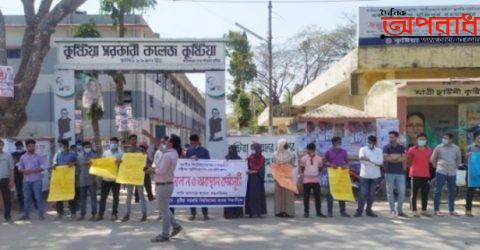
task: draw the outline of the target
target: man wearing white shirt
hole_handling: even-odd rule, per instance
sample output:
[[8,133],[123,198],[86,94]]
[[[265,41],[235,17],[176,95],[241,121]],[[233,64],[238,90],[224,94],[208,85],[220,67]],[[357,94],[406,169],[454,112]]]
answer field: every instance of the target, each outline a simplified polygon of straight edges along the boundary
[[381,173],[380,168],[383,163],[383,152],[381,148],[376,147],[377,142],[377,138],[374,136],[368,136],[368,145],[361,148],[359,152],[359,157],[361,164],[360,177],[360,194],[358,200],[358,208],[356,214],[353,216],[358,217],[362,216],[365,207],[365,203],[367,204],[366,215],[372,217],[378,217],[372,210],[372,206],[373,204],[375,191],[378,179],[381,177]]

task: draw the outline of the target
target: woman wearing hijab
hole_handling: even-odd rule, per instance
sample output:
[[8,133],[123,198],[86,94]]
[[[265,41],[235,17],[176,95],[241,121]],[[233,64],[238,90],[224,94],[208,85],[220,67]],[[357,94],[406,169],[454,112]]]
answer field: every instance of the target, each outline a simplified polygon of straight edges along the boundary
[[248,178],[246,198],[246,203],[245,212],[251,217],[258,216],[256,217],[261,217],[262,214],[266,214],[266,199],[264,183],[265,171],[265,159],[262,154],[261,144],[255,143],[251,147],[251,155],[247,158],[248,166]]
[[[275,190],[274,194],[275,216],[280,217],[285,217],[290,218],[295,215],[294,200],[294,193],[291,191],[279,185],[276,179],[275,182]],[[291,164],[292,168],[294,165],[293,163],[294,159],[293,154],[290,153],[288,149],[288,142],[284,139],[280,139],[277,144],[277,150],[273,157],[273,163],[282,164]]]
[[[228,208],[224,208],[224,218],[229,219],[239,218],[243,216],[243,207],[226,207]],[[241,160],[241,157],[238,155],[237,148],[235,145],[230,145],[228,149],[228,153],[226,157],[226,160]]]

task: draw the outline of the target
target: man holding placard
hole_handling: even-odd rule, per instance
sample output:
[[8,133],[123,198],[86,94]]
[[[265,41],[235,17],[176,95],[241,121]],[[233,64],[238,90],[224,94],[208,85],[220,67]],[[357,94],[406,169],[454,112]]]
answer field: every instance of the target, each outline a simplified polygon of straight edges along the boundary
[[[97,222],[103,220],[104,213],[106,208],[106,202],[111,189],[112,192],[113,200],[112,207],[111,220],[114,221],[118,219],[119,194],[120,190],[120,184],[116,183],[114,178],[102,177],[101,186],[101,195],[99,207],[99,213],[97,218]],[[119,149],[119,139],[116,137],[112,137],[110,140],[110,149],[104,152],[103,155],[104,158],[111,157],[115,157],[117,168],[123,154]]]
[[[69,141],[65,139],[59,141],[60,151],[61,152],[56,155],[55,164],[52,169],[53,171],[58,166],[67,165],[70,167],[75,168],[77,163],[77,154],[73,152],[69,151]],[[71,214],[71,219],[76,220],[77,199],[73,198],[73,199],[68,201],[69,207]],[[62,219],[64,215],[64,201],[57,201],[56,204],[57,215],[57,219]]]
[[[335,169],[339,167],[347,170],[349,169],[348,160],[348,155],[346,150],[341,147],[342,141],[340,137],[336,136],[331,139],[332,147],[325,153],[324,162],[325,166],[330,167]],[[333,217],[333,200],[334,200],[329,187],[327,195],[327,199],[328,217]],[[340,212],[341,216],[346,217],[351,217],[346,211],[346,205],[345,201],[339,201]]]
[[469,217],[473,217],[472,210],[472,205],[473,195],[476,189],[480,187],[480,131],[474,132],[474,140],[473,144],[468,147],[467,160],[468,158],[468,188],[466,198],[466,210],[465,215]]
[[92,218],[91,216],[90,221],[96,221],[97,208],[96,187],[96,176],[89,173],[90,166],[91,164],[91,160],[97,157],[97,153],[93,152],[91,143],[87,141],[82,143],[82,148],[79,152],[79,172],[78,185],[80,193],[80,202],[81,216],[77,219],[80,221],[85,219],[86,211],[87,197],[87,193],[90,198],[91,212]]

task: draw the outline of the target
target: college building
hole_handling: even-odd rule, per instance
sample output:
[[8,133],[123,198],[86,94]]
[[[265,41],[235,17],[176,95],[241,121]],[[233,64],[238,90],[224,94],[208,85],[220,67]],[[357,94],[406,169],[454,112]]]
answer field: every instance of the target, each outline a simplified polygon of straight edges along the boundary
[[[183,141],[188,141],[189,134],[196,133],[204,138],[205,131],[205,98],[192,84],[184,73],[145,71],[125,72],[126,84],[124,88],[124,102],[132,105],[132,117],[135,122],[135,133],[139,133],[141,129],[145,129],[154,135],[158,137],[174,133],[180,135]],[[52,37],[52,47],[44,61],[38,81],[27,107],[28,122],[17,137],[20,138],[36,138],[51,139],[55,138],[56,121],[54,111],[54,87],[56,83],[55,68],[58,63],[57,55],[59,52],[54,43],[55,39],[72,37],[79,26],[91,20],[95,21],[103,38],[118,37],[118,31],[112,26],[113,20],[107,15],[89,15],[78,12],[68,16],[57,26],[56,31]],[[103,141],[107,141],[112,136],[120,136],[115,119],[115,85],[112,77],[106,74],[108,72],[100,72],[98,79],[101,88],[104,105],[104,115],[100,123],[100,132]],[[24,16],[5,15],[8,63],[16,69],[19,64],[21,56],[21,47],[25,25]],[[82,97],[83,83],[77,78],[80,72],[76,70],[75,81],[75,114],[69,114],[75,117],[75,138],[92,139],[93,134],[91,125],[82,106]],[[158,34],[154,33],[141,15],[130,15],[125,18],[126,38],[158,38]]]

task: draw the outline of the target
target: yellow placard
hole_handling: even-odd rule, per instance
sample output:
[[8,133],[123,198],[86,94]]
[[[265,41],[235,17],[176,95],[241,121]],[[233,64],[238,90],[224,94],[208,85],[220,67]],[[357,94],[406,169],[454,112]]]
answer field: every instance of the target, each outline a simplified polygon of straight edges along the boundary
[[146,164],[146,155],[141,153],[124,153],[122,157],[117,176],[116,182],[121,184],[140,185],[144,185],[144,173],[143,169]]
[[330,167],[328,170],[328,176],[329,186],[331,194],[335,200],[344,201],[350,201],[354,202],[355,200],[352,189],[351,178],[350,180],[349,170],[340,168],[340,167],[335,169]]
[[116,179],[117,175],[118,168],[116,163],[116,159],[113,157],[107,157],[105,158],[93,159],[89,170],[89,174],[98,176],[112,179]]
[[47,201],[50,202],[61,201],[65,201],[72,200],[75,195],[75,168],[63,165],[61,166],[57,166],[52,172],[52,177],[51,177],[49,193]]
[[299,194],[298,189],[296,183],[294,182],[292,170],[292,166],[289,164],[284,164],[272,163],[271,168],[272,175],[279,185],[284,188],[291,191],[296,194]]

